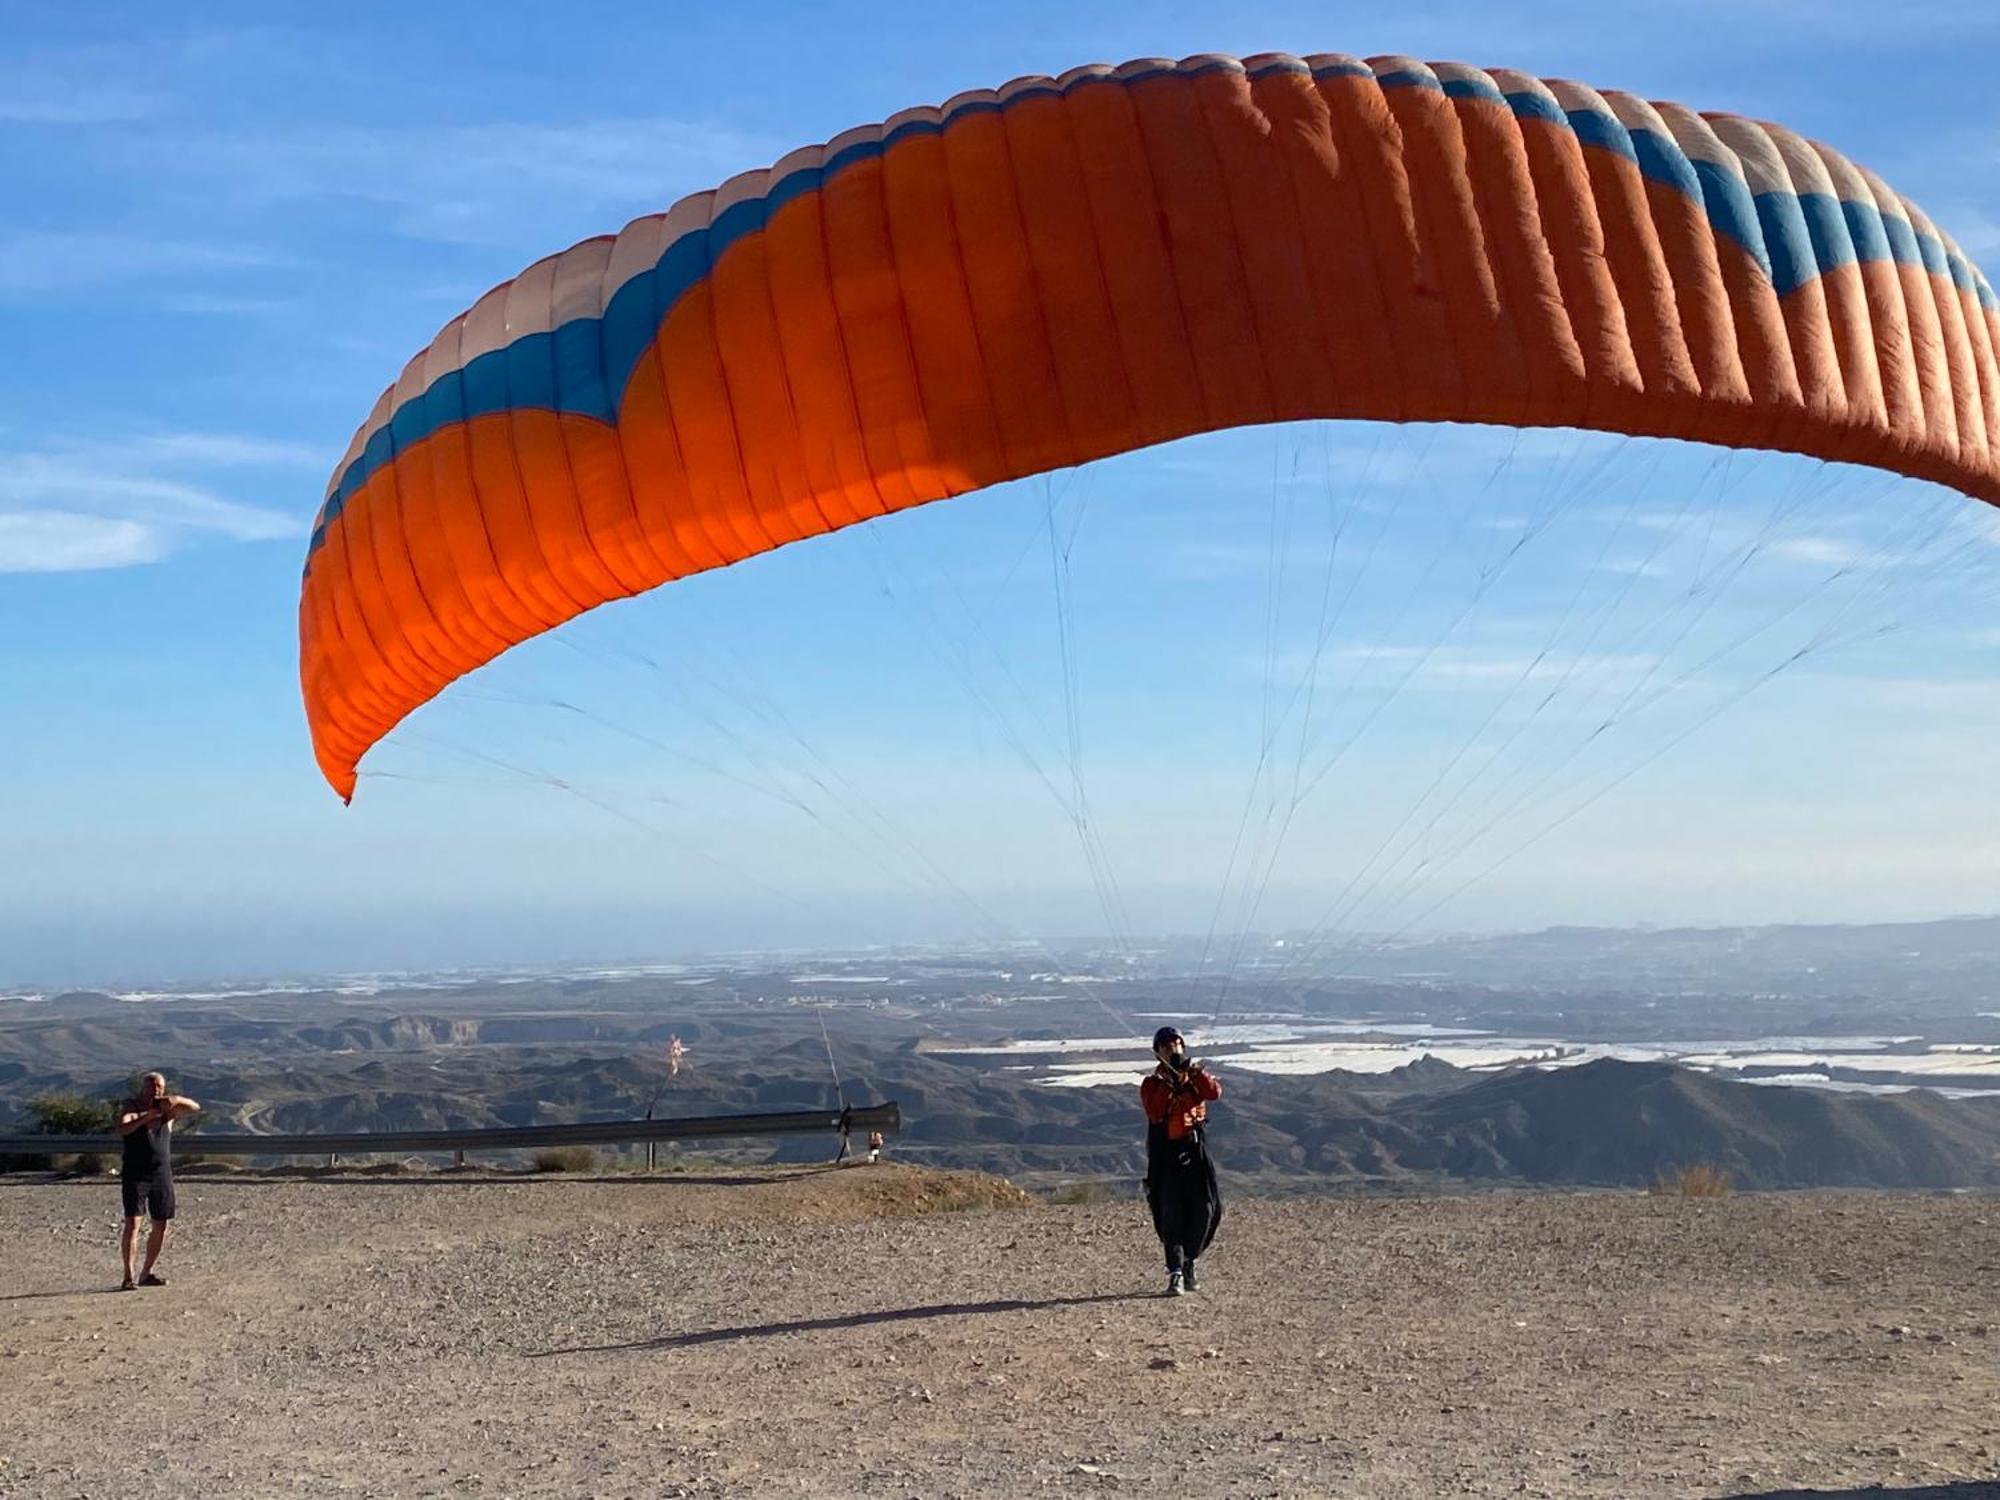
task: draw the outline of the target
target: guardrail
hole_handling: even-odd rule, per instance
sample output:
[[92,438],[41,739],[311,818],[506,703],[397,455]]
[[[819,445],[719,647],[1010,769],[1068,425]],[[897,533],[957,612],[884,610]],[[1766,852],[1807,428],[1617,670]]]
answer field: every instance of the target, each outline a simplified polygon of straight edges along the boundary
[[[553,1146],[724,1139],[794,1134],[893,1132],[900,1128],[900,1106],[892,1102],[848,1109],[456,1130],[276,1135],[190,1132],[177,1136],[183,1153],[208,1157],[319,1156],[514,1151]],[[28,1135],[0,1135],[0,1155],[24,1154],[115,1153],[122,1148],[118,1136]]]

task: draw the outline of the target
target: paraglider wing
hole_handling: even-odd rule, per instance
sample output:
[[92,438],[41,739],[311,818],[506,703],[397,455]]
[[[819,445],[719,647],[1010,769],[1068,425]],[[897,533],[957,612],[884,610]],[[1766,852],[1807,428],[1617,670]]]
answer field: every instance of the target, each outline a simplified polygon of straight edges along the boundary
[[1023,80],[847,133],[532,266],[447,325],[380,400],[336,471],[311,539],[301,602],[302,684],[317,760],[335,790],[351,798],[360,757],[414,708],[508,647],[607,601],[910,505],[1204,431],[1303,418],[1435,420],[1588,428],[1781,450],[1878,466],[2000,501],[2000,320],[1988,282],[1912,204],[1837,154],[1771,125],[1465,65],[1324,55],[1150,60]]

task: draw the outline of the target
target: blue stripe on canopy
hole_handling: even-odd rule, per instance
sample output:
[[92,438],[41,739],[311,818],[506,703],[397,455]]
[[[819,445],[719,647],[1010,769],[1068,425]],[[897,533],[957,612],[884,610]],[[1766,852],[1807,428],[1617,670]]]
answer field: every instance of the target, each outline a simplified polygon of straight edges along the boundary
[[[1095,85],[1128,86],[1170,73],[1183,77],[1244,68],[1218,59],[1192,68],[1148,68],[1117,76],[1095,74],[1018,89],[1005,100],[971,98],[937,120],[914,118],[877,137],[857,140],[816,165],[798,167],[772,182],[763,195],[737,201],[708,225],[686,231],[665,248],[657,261],[620,285],[601,316],[574,319],[549,332],[528,334],[471,360],[399,406],[343,472],[315,524],[307,564],[350,497],[395,456],[446,425],[509,410],[541,409],[613,422],[629,378],[674,307],[733,244],[762,230],[776,210],[907,137],[938,134],[956,116],[1001,111],[1021,101]],[[1815,194],[1751,193],[1742,176],[1718,164],[1691,160],[1671,137],[1646,129],[1630,130],[1602,109],[1563,111],[1538,91],[1503,92],[1486,79],[1440,79],[1427,71],[1397,70],[1377,75],[1363,63],[1343,62],[1311,70],[1316,78],[1372,77],[1384,88],[1414,87],[1441,91],[1450,99],[1502,104],[1520,118],[1571,130],[1582,144],[1635,161],[1644,177],[1700,201],[1713,231],[1749,253],[1781,296],[1840,264],[1887,262],[1916,265],[1976,296],[1983,308],[2000,306],[1984,277],[1935,238],[1868,205]],[[1280,59],[1260,64],[1251,77],[1306,70],[1307,65]]]

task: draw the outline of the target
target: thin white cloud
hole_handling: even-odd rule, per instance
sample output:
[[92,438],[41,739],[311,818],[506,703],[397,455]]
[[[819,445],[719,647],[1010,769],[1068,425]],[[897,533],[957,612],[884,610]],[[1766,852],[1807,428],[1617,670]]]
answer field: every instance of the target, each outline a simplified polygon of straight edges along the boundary
[[1866,691],[1880,708],[1900,717],[1919,715],[1932,721],[1989,725],[2000,721],[2000,684],[1982,680],[1957,680],[1915,677],[1865,679]]
[[282,298],[200,293],[187,293],[164,298],[161,305],[166,311],[201,316],[242,316],[255,317],[287,311],[296,305],[292,300]]
[[293,467],[326,468],[337,455],[331,450],[315,445],[238,435],[191,431],[175,431],[143,435],[112,445],[98,445],[93,451],[101,455],[116,454],[136,462],[224,467]]
[[1498,654],[1470,652],[1449,644],[1438,647],[1407,645],[1344,645],[1329,650],[1328,656],[1390,669],[1409,670],[1414,663],[1420,678],[1475,683],[1574,678],[1600,679],[1600,675],[1626,675],[1651,670],[1659,660],[1654,655],[1631,653],[1579,653],[1554,649],[1541,654],[1521,653]]
[[[251,437],[195,432],[164,432],[93,443],[74,441],[14,452],[0,451],[0,572],[59,571],[130,566],[156,561],[192,540],[203,537],[252,542],[299,538],[306,528],[301,515],[232,497],[210,481],[209,475],[234,470],[317,470],[327,461],[323,452],[307,446]],[[287,486],[304,491],[313,488],[291,479]]]
[[1657,578],[1671,576],[1672,570],[1657,557],[1612,557],[1597,565],[1597,571],[1618,576]]
[[[1391,684],[1404,678],[1450,688],[1564,680],[1601,688],[1612,682],[1629,681],[1656,668],[1659,658],[1654,654],[1550,650],[1546,653],[1469,651],[1458,645],[1369,644],[1353,643],[1328,646],[1317,662],[1323,676],[1344,679],[1356,673],[1379,674]],[[1280,652],[1270,664],[1261,656],[1243,656],[1236,661],[1240,672],[1262,679],[1268,671],[1280,681],[1299,680],[1316,665],[1311,651],[1292,649]]]
[[286,135],[178,136],[136,146],[134,166],[176,176],[206,179],[214,192],[251,203],[316,201],[376,204],[387,227],[407,236],[455,243],[502,244],[545,237],[550,223],[594,215],[657,211],[738,171],[769,165],[784,144],[724,127],[660,117],[557,124],[500,123],[419,128],[345,126]]
[[1270,547],[1236,542],[1188,542],[1173,548],[1164,560],[1162,570],[1169,578],[1184,582],[1215,581],[1267,574],[1273,565]]
[[147,524],[214,532],[236,540],[266,540],[296,533],[302,523],[278,512],[228,500],[201,485],[44,453],[0,455],[0,506],[11,512],[68,506],[80,512],[116,515]]
[[[1263,456],[1249,456],[1234,437],[1227,452],[1197,449],[1148,460],[1149,467],[1168,474],[1268,492],[1271,487],[1333,493],[1345,504],[1357,485],[1369,490],[1441,485],[1447,481],[1474,485],[1544,472],[1574,460],[1580,450],[1609,449],[1624,440],[1614,435],[1555,428],[1517,429],[1485,424],[1340,422],[1275,426]],[[1523,518],[1513,513],[1484,521],[1498,528],[1521,524]]]
[[2000,220],[1981,207],[1962,204],[1940,206],[1933,214],[1934,220],[1947,230],[1965,253],[1976,261],[2000,257]]
[[1891,573],[1934,563],[1963,541],[2000,546],[2000,516],[1986,507],[1953,501],[1938,515],[1931,535],[1923,536],[1899,516],[1832,513],[1809,518],[1810,532],[1733,518],[1715,523],[1665,512],[1636,514],[1630,522],[1643,530],[1666,534],[1654,551],[1655,560],[1675,559],[1665,570],[1678,571],[1683,553],[1690,561],[1697,552],[1708,570],[1771,560],[1842,572]]
[[95,570],[127,567],[157,561],[164,553],[164,538],[157,528],[135,521],[57,511],[0,513],[0,573],[32,573]]
[[230,272],[282,264],[279,258],[256,248],[157,239],[139,235],[91,232],[26,232],[0,238],[0,298],[52,292],[108,283],[150,283],[169,278]]
[[1552,652],[1539,658],[1532,656],[1459,657],[1443,655],[1425,668],[1426,677],[1479,683],[1498,682],[1566,680],[1587,681],[1600,685],[1607,679],[1624,680],[1652,671],[1658,663],[1657,656],[1637,653],[1580,653]]
[[[1869,5],[1828,5],[1825,0],[1693,0],[1693,9],[1712,11],[1732,28],[1760,26],[1753,18],[1761,14],[1763,24],[1787,29],[1771,33],[1826,48],[1841,47],[1858,40],[1879,49],[1886,45],[1926,51],[1954,40],[1989,41],[1992,34],[1991,14],[1985,7],[1964,4],[1961,0],[1902,0],[1895,9],[1893,26],[1884,27],[1881,11]],[[1689,28],[1689,36],[1708,37],[1714,33],[1699,21]]]
[[110,48],[77,48],[39,52],[0,62],[0,124],[72,127],[130,123],[158,114],[168,102],[168,94],[156,84],[138,77],[130,53]]
[[1770,545],[1769,550],[1773,555],[1800,562],[1839,568],[1852,568],[1870,560],[1871,550],[1852,542],[1826,536],[1798,536],[1782,538]]

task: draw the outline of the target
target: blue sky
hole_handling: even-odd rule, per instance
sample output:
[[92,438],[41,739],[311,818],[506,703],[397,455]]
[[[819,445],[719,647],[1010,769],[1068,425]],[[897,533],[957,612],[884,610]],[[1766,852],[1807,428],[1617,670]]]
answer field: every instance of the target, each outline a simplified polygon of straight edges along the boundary
[[[1565,922],[1864,919],[2000,909],[1984,743],[1998,721],[1985,516],[1927,489],[1762,459],[1717,474],[1712,454],[1596,439],[1315,428],[1223,435],[898,518],[625,605],[524,649],[412,719],[344,810],[314,775],[296,694],[294,605],[305,531],[332,463],[379,390],[442,322],[530,260],[851,125],[1025,72],[1196,51],[1392,51],[1510,66],[1781,120],[1882,171],[1991,267],[2000,254],[2000,125],[1964,65],[2000,44],[2000,19],[1967,6],[1696,2],[1664,6],[1299,6],[736,7],[230,6],[16,11],[0,48],[0,694],[0,985],[643,956],[722,947],[1317,923],[1379,931]],[[1744,551],[1717,602],[1698,583]]]

